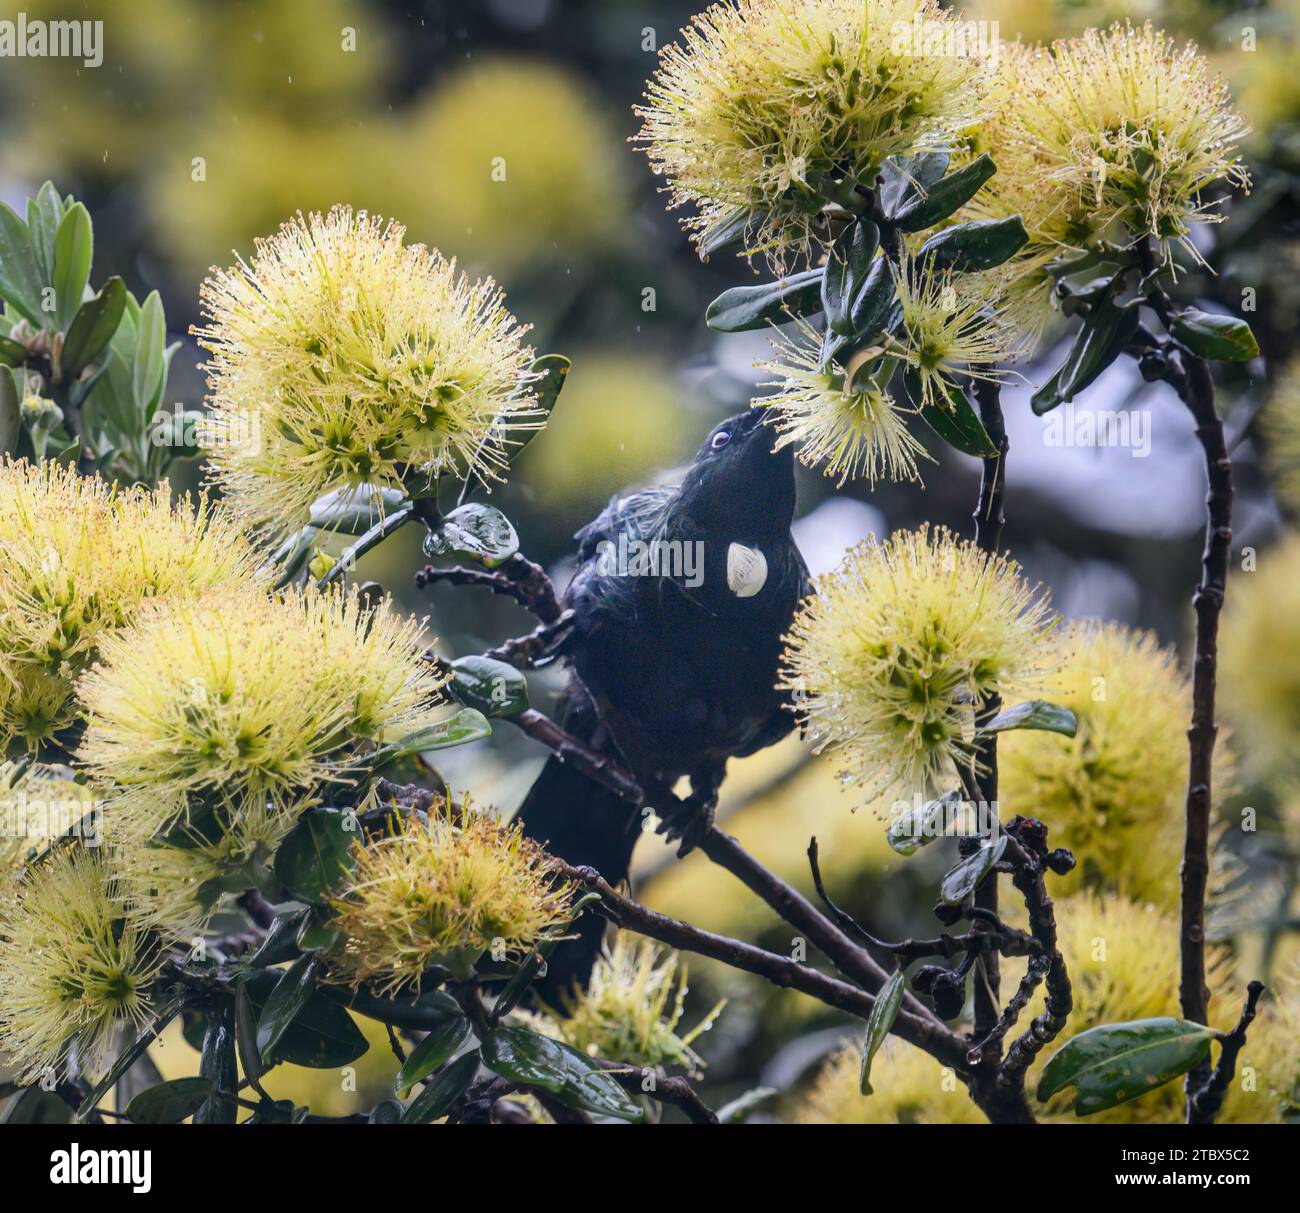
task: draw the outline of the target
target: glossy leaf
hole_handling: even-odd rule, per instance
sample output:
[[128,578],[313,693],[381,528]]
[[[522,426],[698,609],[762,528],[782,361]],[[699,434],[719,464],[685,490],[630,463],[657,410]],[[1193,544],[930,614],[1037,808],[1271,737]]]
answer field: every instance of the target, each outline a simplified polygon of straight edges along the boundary
[[519,543],[517,533],[508,518],[497,508],[471,502],[448,513],[425,538],[424,551],[427,556],[447,559],[468,558],[478,561],[490,568],[498,567],[518,551]]
[[324,902],[352,870],[352,847],[359,834],[355,814],[328,807],[316,807],[304,813],[281,843],[276,853],[274,868],[277,879],[296,897],[309,902]]
[[393,758],[458,746],[481,740],[491,735],[491,725],[482,713],[472,708],[463,708],[450,717],[418,731],[403,738],[392,747],[386,747],[386,753],[391,752]]
[[528,686],[523,673],[514,666],[486,657],[474,655],[456,659],[450,663],[452,674],[451,690],[462,703],[491,717],[509,717],[529,708]]
[[879,242],[879,232],[872,221],[863,216],[842,231],[831,246],[821,284],[821,301],[829,329],[846,336],[853,336],[853,329],[850,316],[853,301],[867,279]]
[[1259,355],[1258,343],[1248,323],[1238,317],[1209,313],[1193,308],[1186,308],[1172,318],[1171,334],[1188,349],[1203,358],[1226,361],[1247,361]]
[[0,1122],[5,1125],[66,1125],[73,1119],[72,1109],[54,1093],[43,1090],[38,1083],[24,1088],[11,1099]]
[[205,1103],[213,1090],[213,1083],[206,1077],[185,1077],[164,1082],[141,1092],[132,1099],[125,1109],[126,1117],[134,1124],[177,1124],[196,1113]]
[[1070,401],[1099,377],[1119,356],[1135,334],[1139,323],[1139,310],[1135,303],[1121,305],[1116,302],[1115,294],[1120,284],[1116,278],[1111,289],[1100,296],[1086,315],[1062,366],[1031,398],[1031,409],[1040,416],[1063,403]]
[[308,525],[333,534],[361,535],[407,504],[406,494],[399,489],[364,484],[334,490],[322,496],[311,506]]
[[368,1118],[368,1124],[396,1124],[400,1123],[405,1110],[401,1102],[395,1099],[387,1099],[376,1105],[371,1111]]
[[16,380],[8,367],[0,367],[0,456],[13,453],[16,449],[21,430],[21,407]]
[[945,836],[945,824],[954,810],[963,803],[961,791],[952,791],[942,797],[904,811],[894,818],[887,829],[886,839],[890,847],[898,854],[909,856],[936,839]]
[[817,268],[764,284],[731,288],[715,298],[705,311],[706,325],[717,331],[730,332],[749,331],[787,322],[793,317],[809,315],[821,310],[823,269]]
[[258,1020],[256,1040],[258,1051],[265,1060],[315,993],[319,959],[311,955],[303,955],[279,975],[279,979],[263,1006]]
[[55,318],[59,331],[65,330],[82,305],[85,289],[89,278],[93,255],[93,233],[90,215],[82,203],[78,202],[67,209],[59,225],[55,240],[52,285],[55,291]]
[[979,732],[985,734],[1018,729],[1027,729],[1053,732],[1072,737],[1076,735],[1078,723],[1075,713],[1068,708],[1042,700],[1032,700],[1020,704],[999,714],[981,726]]
[[912,366],[903,370],[904,388],[923,420],[933,432],[960,452],[980,458],[990,458],[997,455],[998,451],[965,393],[953,383],[945,384],[948,407],[938,402],[925,403],[920,375]]
[[435,1031],[449,1018],[462,1014],[459,1004],[444,991],[434,988],[426,989],[415,999],[387,998],[373,995],[363,990],[352,991],[336,986],[323,986],[321,992],[324,996],[349,1007],[359,1014],[398,1027],[421,1031]]
[[235,1019],[233,1001],[226,999],[219,1008],[212,1011],[208,1016],[200,1054],[199,1076],[211,1082],[213,1091],[193,1113],[193,1124],[236,1124],[238,1107],[232,1097],[238,1086],[238,1071],[235,1038]]
[[108,347],[121,321],[125,310],[127,291],[121,278],[113,277],[108,280],[96,296],[82,304],[72,320],[64,341],[61,354],[61,371],[66,380],[73,380]]
[[866,337],[873,335],[884,327],[896,297],[896,289],[888,258],[880,255],[872,263],[850,306],[849,326],[854,334]]
[[698,254],[701,261],[707,262],[714,253],[739,243],[744,238],[752,219],[759,218],[752,211],[742,208],[736,210],[723,222],[712,227],[698,242]]
[[464,1014],[447,1019],[440,1027],[430,1032],[408,1056],[398,1072],[395,1085],[398,1094],[404,1096],[416,1083],[421,1082],[447,1061],[467,1038],[470,1032],[470,1024]]
[[717,1116],[720,1124],[741,1123],[750,1110],[779,1094],[777,1088],[761,1086],[749,1090],[717,1109]]
[[[266,1068],[281,1062],[321,1069],[333,1069],[349,1063],[367,1051],[368,1042],[344,1008],[318,990],[308,1001],[264,1059]],[[247,975],[245,985],[252,1009],[260,1016],[281,975],[273,971],[259,970]]]
[[259,969],[295,959],[298,952],[296,937],[308,914],[307,909],[290,909],[277,914],[258,948],[249,959],[249,964]]
[[917,256],[917,261],[922,264],[929,262],[935,271],[951,270],[960,273],[976,272],[994,268],[1006,262],[1028,241],[1028,234],[1019,215],[1003,219],[978,220],[944,229],[925,242]]
[[42,290],[45,284],[45,275],[41,272],[27,225],[7,204],[0,202],[0,297],[38,329],[48,326],[48,318],[41,311]]
[[1095,1027],[1072,1038],[1052,1055],[1044,1070],[1036,1093],[1040,1102],[1073,1085],[1076,1089],[1073,1111],[1080,1116],[1100,1112],[1136,1098],[1187,1072],[1208,1054],[1210,1043],[1217,1035],[1213,1029],[1179,1018],[1161,1017]]
[[154,290],[141,306],[132,374],[132,394],[139,417],[146,420],[152,418],[165,378],[165,362],[164,355],[166,339],[164,310],[158,292]]
[[482,1060],[487,1067],[503,1077],[550,1092],[568,1106],[615,1118],[638,1123],[644,1119],[644,1109],[623,1091],[621,1086],[580,1051],[562,1043],[519,1027],[501,1027],[487,1034],[481,1045]]
[[892,158],[883,165],[879,177],[878,192],[882,213],[892,221],[896,221],[902,213],[919,201],[946,173],[950,160],[948,152],[939,151],[922,153],[909,157]]
[[939,896],[942,901],[950,905],[959,905],[972,893],[999,860],[1006,848],[1008,840],[1006,834],[1000,834],[994,839],[983,839],[978,849],[970,855],[965,857],[945,875],[940,885]]
[[40,188],[36,195],[27,199],[26,219],[32,245],[39,271],[44,282],[52,283],[54,279],[55,247],[56,236],[66,209],[65,201],[53,183],[47,180]]
[[860,1092],[864,1095],[871,1095],[870,1073],[874,1057],[890,1031],[897,1017],[906,989],[903,973],[901,969],[894,972],[877,994],[867,1021],[860,1073]]
[[126,1072],[157,1038],[176,1015],[180,1013],[183,1001],[176,999],[164,1006],[153,1021],[141,1029],[132,1042],[118,1056],[104,1076],[87,1095],[78,1109],[77,1120],[83,1122]]
[[967,165],[935,182],[923,193],[918,191],[894,217],[900,230],[907,232],[922,231],[947,218],[972,198],[986,182],[996,174],[996,166],[986,152]]
[[477,1073],[480,1061],[479,1050],[474,1050],[458,1058],[433,1080],[429,1082],[407,1108],[401,1119],[402,1124],[428,1124],[446,1115],[451,1108],[469,1086]]

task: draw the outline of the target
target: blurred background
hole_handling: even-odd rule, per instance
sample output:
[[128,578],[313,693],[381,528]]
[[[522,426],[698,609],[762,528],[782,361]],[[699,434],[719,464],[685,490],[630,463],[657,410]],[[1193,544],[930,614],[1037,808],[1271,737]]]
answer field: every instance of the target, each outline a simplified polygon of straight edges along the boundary
[[[0,195],[15,208],[48,177],[86,203],[95,219],[95,281],[120,273],[138,297],[160,290],[177,353],[168,392],[187,407],[202,407],[201,354],[188,334],[207,267],[229,264],[293,213],[343,202],[403,221],[410,235],[501,281],[539,350],[569,354],[574,366],[550,426],[529,447],[493,500],[517,522],[525,552],[563,578],[572,535],[618,488],[665,474],[688,458],[713,423],[749,402],[768,340],[763,334],[714,335],[702,323],[708,300],[752,271],[728,255],[700,265],[630,137],[639,125],[631,111],[662,47],[702,4],[662,0],[452,0],[422,4],[315,0],[25,0],[28,18],[103,20],[104,65],[8,59],[0,76]],[[1233,722],[1242,759],[1229,818],[1244,804],[1259,810],[1260,832],[1231,842],[1254,915],[1227,924],[1237,946],[1294,966],[1295,844],[1300,833],[1292,743],[1300,716],[1300,579],[1300,552],[1281,543],[1300,494],[1300,376],[1293,352],[1300,298],[1300,0],[1245,6],[1208,0],[1133,0],[1129,3],[979,0],[967,13],[998,22],[1001,38],[1046,39],[1129,16],[1196,39],[1229,81],[1255,131],[1247,151],[1256,186],[1203,241],[1213,271],[1183,276],[1182,298],[1247,315],[1263,357],[1232,369],[1221,399],[1238,476],[1234,575],[1252,551],[1279,596],[1277,609],[1255,609],[1253,660],[1267,667],[1271,700]],[[1200,452],[1183,406],[1121,358],[1080,406],[1132,410],[1149,429],[1149,449],[1051,445],[1021,385],[1004,393],[1011,445],[1005,543],[1068,617],[1100,616],[1151,629],[1185,654],[1200,551],[1204,486]],[[904,862],[885,847],[880,816],[851,810],[831,771],[792,741],[734,767],[723,798],[727,827],[780,874],[806,886],[805,845],[817,833],[832,890],[881,935],[934,934],[928,892],[946,857],[933,853]],[[800,997],[757,986],[693,963],[691,1007],[732,1000],[699,1049],[711,1063],[706,1085],[718,1101],[760,1080],[783,1091],[772,1113],[789,1115],[810,1072],[850,1028]],[[798,537],[814,573],[831,567],[850,542],[929,519],[967,532],[979,476],[975,462],[936,447],[925,486],[846,486],[801,470]],[[449,655],[476,652],[531,625],[515,607],[476,589],[413,589],[420,553],[404,532],[361,566],[428,622]],[[646,841],[640,892],[652,905],[706,926],[789,950],[778,923],[728,876],[695,855],[680,864]],[[490,744],[454,753],[443,774],[509,813],[518,804],[543,754],[504,724]],[[326,1111],[370,1106],[395,1064],[378,1036],[352,1093],[336,1074],[277,1073]],[[175,1073],[194,1063],[178,1033],[158,1061]],[[534,702],[545,709],[555,678],[530,675]],[[199,486],[202,468],[186,463],[180,478]],[[1257,727],[1274,728],[1269,747],[1253,745]],[[1050,329],[1043,364],[1060,362]]]

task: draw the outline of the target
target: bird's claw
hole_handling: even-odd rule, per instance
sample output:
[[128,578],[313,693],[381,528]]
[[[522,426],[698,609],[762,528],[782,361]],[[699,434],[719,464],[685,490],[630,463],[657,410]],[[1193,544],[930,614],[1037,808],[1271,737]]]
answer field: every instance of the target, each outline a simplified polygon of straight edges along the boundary
[[716,792],[705,796],[694,794],[678,801],[674,809],[661,817],[655,832],[662,835],[670,842],[676,840],[680,843],[677,853],[678,859],[683,858],[701,844],[714,822],[717,800]]

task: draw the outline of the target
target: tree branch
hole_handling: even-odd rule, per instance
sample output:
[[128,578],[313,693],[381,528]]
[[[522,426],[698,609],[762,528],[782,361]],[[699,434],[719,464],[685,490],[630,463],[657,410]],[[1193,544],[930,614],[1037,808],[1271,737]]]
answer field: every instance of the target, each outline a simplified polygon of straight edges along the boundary
[[1253,981],[1248,984],[1246,1001],[1238,1023],[1231,1033],[1221,1038],[1221,1050],[1218,1063],[1205,1085],[1188,1099],[1188,1124],[1213,1124],[1235,1072],[1237,1059],[1246,1042],[1247,1031],[1255,1017],[1257,1004],[1265,988],[1262,982]]

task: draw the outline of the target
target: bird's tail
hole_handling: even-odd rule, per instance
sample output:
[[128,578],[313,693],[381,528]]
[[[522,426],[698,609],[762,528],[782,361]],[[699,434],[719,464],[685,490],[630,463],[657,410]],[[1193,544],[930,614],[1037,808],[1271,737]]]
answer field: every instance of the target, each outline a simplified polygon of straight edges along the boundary
[[[639,834],[640,818],[637,808],[554,756],[549,758],[513,820],[523,823],[524,833],[570,864],[593,867],[614,886],[628,877],[632,852]],[[535,990],[554,1007],[560,994],[571,990],[575,983],[585,984],[598,955],[606,921],[596,913],[583,914],[575,928],[577,938],[558,945],[548,963],[546,976],[536,983]],[[581,708],[561,714],[567,729],[588,742],[588,712]]]

